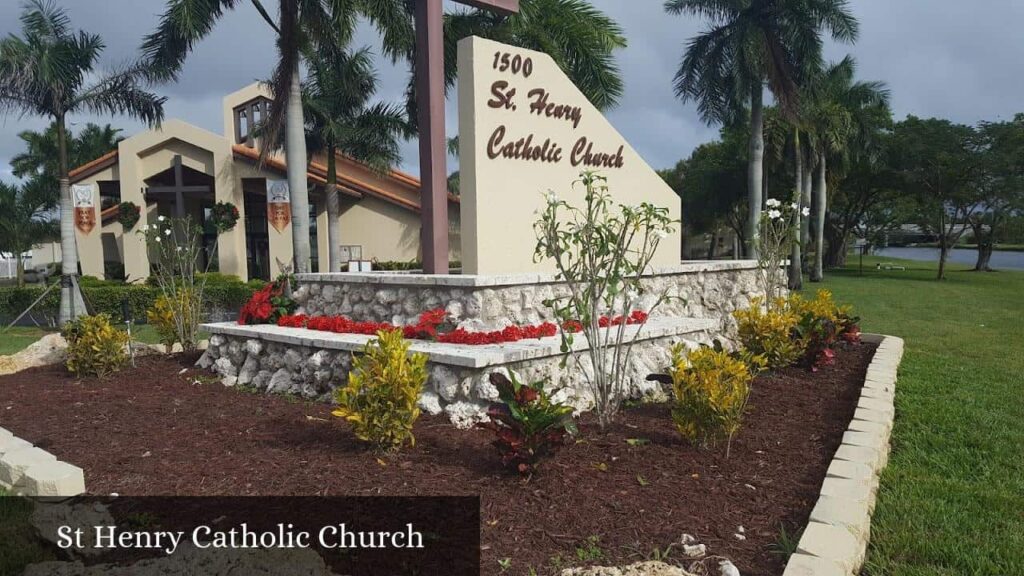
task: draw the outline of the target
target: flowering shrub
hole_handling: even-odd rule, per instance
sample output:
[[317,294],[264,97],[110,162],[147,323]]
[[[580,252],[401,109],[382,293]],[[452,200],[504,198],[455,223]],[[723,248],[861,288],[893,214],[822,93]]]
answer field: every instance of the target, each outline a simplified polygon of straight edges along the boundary
[[[584,172],[574,185],[582,185],[585,191],[583,206],[572,206],[550,191],[546,196],[546,204],[534,226],[537,241],[533,259],[551,261],[557,271],[557,279],[566,283],[569,293],[566,297],[545,301],[561,324],[574,320],[589,344],[584,352],[572,353],[573,330],[562,330],[563,365],[572,359],[578,367],[582,365],[581,356],[586,354],[595,370],[582,372],[591,392],[601,428],[605,429],[617,412],[629,389],[626,376],[636,335],[628,337],[621,323],[618,330],[602,330],[600,318],[603,313],[613,318],[626,315],[634,306],[646,289],[641,280],[657,252],[659,244],[673,233],[675,224],[668,210],[645,202],[635,206],[613,205],[606,178],[592,172]],[[648,311],[653,312],[667,297],[667,289],[656,296]]]
[[764,367],[763,357],[727,353],[717,342],[715,347],[703,346],[689,351],[681,343],[672,348],[672,365],[669,370],[672,381],[673,397],[672,418],[679,432],[686,440],[705,446],[712,445],[723,437],[727,438],[727,457],[735,434],[739,430],[750,393],[750,384],[757,371]]
[[[185,351],[194,351],[198,344],[199,325],[204,307],[204,297],[207,280],[205,272],[213,260],[212,254],[204,254],[202,231],[190,218],[169,218],[159,215],[154,223],[144,226],[137,233],[145,239],[153,265],[153,273],[151,277],[160,290],[172,315],[176,340],[181,343]],[[199,270],[205,255],[206,269]],[[216,252],[216,245],[211,250]]]
[[758,297],[751,300],[750,308],[734,311],[733,316],[737,319],[738,337],[743,347],[752,353],[764,357],[768,367],[774,369],[788,367],[799,360],[804,350],[798,325],[800,318],[783,299],[776,299],[771,305],[764,307],[762,298]]
[[240,216],[238,208],[233,204],[229,202],[218,202],[211,208],[210,219],[210,223],[221,233],[232,230],[235,226]]
[[[558,326],[550,321],[535,325],[511,325],[501,330],[486,332],[470,332],[460,328],[447,331],[441,331],[446,324],[446,315],[444,309],[436,309],[422,313],[415,324],[397,327],[385,322],[355,321],[343,316],[331,316],[283,315],[277,317],[276,322],[279,326],[307,328],[313,330],[341,333],[371,335],[383,330],[401,329],[405,338],[412,339],[431,340],[444,343],[470,345],[490,345],[556,336],[558,332]],[[618,326],[624,324],[641,324],[647,320],[648,314],[642,311],[634,311],[627,316],[618,316],[612,319],[603,316],[600,320],[600,326]],[[577,321],[568,321],[563,324],[563,331],[580,331],[582,324]]]
[[[759,278],[766,302],[772,303],[780,296],[780,292],[785,283],[785,271],[783,264],[790,254],[797,237],[800,209],[799,204],[795,202],[785,205],[779,199],[769,198],[765,203],[767,208],[761,212],[758,235],[755,239],[757,251]],[[809,207],[802,210],[805,217],[809,213]]]
[[413,426],[420,414],[418,400],[427,377],[426,356],[418,353],[408,354],[409,345],[400,330],[377,332],[377,340],[368,342],[362,355],[355,356],[347,384],[336,391],[337,408],[332,413],[350,422],[357,437],[383,451],[397,450],[405,444],[414,445]]
[[801,364],[812,370],[834,363],[834,350],[840,342],[855,344],[860,342],[859,318],[851,316],[852,307],[835,304],[830,291],[823,289],[817,292],[814,299],[806,299],[797,294],[791,295],[786,305],[798,317],[798,326],[804,350]]
[[237,321],[240,325],[255,324],[280,324],[281,318],[286,317],[295,309],[296,304],[292,299],[285,295],[285,286],[289,280],[285,275],[269,283],[260,290],[253,294],[250,300],[241,307]]
[[495,432],[496,438],[493,444],[500,452],[503,465],[512,467],[525,476],[532,475],[542,457],[549,455],[564,444],[567,436],[577,432],[572,416],[572,408],[553,401],[544,389],[544,381],[527,384],[520,383],[514,376],[511,380],[502,374],[494,371],[490,376],[490,382],[497,388],[501,402],[491,404],[488,411],[489,421],[477,425]]
[[99,314],[90,316],[82,316],[72,322],[66,323],[61,332],[68,344],[66,362],[67,370],[79,375],[90,375],[101,377],[118,370],[127,362],[128,356],[125,348],[129,342],[128,334],[111,326],[109,314]]

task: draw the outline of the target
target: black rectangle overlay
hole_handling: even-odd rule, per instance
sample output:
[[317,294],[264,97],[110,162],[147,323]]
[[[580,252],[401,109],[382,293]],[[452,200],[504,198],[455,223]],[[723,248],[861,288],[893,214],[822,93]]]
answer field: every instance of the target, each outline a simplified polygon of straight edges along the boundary
[[[59,560],[33,564],[27,573],[36,576],[67,573],[68,562],[80,562],[105,574],[120,575],[172,574],[212,576],[240,574],[382,576],[428,575],[479,576],[480,566],[480,520],[479,497],[118,497],[83,497],[61,501],[36,500],[31,514],[24,514],[24,528]],[[11,498],[4,504],[10,509]]]

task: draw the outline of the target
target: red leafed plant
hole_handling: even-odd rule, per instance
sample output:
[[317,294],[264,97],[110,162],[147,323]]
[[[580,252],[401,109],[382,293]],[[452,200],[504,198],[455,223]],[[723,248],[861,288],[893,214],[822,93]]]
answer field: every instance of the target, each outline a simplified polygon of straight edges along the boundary
[[239,325],[262,324],[278,324],[281,318],[288,317],[297,305],[293,300],[284,294],[284,283],[290,281],[284,277],[269,283],[265,287],[258,291],[241,307],[237,321]]
[[498,389],[500,402],[491,404],[487,414],[491,420],[477,425],[495,433],[496,438],[493,444],[500,452],[503,465],[514,468],[521,475],[530,477],[536,470],[540,459],[551,454],[565,443],[567,436],[577,434],[577,429],[572,417],[572,408],[552,400],[544,389],[544,381],[527,384],[520,383],[514,376],[511,380],[501,373],[495,372],[490,375],[490,382]]

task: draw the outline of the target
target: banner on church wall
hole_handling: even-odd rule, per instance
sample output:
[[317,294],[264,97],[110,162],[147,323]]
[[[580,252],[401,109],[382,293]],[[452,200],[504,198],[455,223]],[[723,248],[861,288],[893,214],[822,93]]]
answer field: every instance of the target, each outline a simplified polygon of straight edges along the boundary
[[266,180],[267,192],[267,211],[268,223],[277,231],[281,233],[289,226],[291,218],[290,199],[290,195],[287,181],[281,180]]
[[71,189],[74,211],[74,217],[75,227],[83,234],[88,235],[94,228],[96,224],[96,212],[94,186],[93,184],[74,184]]

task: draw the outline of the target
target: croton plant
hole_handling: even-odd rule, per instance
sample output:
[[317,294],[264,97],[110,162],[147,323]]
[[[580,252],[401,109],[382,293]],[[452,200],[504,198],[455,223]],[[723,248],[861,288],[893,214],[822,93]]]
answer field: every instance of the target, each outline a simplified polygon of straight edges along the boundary
[[492,431],[497,435],[493,445],[500,451],[503,465],[513,468],[523,476],[529,476],[534,473],[541,458],[551,454],[565,443],[567,437],[577,433],[571,407],[554,401],[544,390],[544,380],[529,384],[520,383],[513,373],[511,380],[502,373],[497,372],[490,374],[490,381],[498,390],[500,402],[492,403],[487,414],[491,420],[477,425]]

